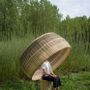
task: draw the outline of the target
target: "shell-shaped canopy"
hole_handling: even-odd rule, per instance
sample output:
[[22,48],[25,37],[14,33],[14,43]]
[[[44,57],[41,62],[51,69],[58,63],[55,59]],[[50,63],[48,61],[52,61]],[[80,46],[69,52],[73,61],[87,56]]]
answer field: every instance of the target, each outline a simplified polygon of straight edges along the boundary
[[63,64],[62,63],[66,58],[69,54],[71,50],[71,47],[67,41],[63,38],[57,34],[53,32],[48,33],[44,34],[37,38],[33,41],[32,42],[30,46],[25,50],[21,57],[21,66],[23,71],[27,76],[33,80],[37,80],[41,78],[42,74],[42,69],[41,71],[40,67],[45,60],[51,61],[50,62],[54,71],[59,65]]

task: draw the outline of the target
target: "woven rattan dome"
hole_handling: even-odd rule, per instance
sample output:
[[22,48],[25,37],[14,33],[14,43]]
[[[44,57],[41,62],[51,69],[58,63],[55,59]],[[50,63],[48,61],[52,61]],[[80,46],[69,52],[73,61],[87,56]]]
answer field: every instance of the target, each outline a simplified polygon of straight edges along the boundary
[[42,77],[42,72],[40,68],[41,64],[46,60],[49,60],[53,68],[54,71],[58,66],[62,64],[62,63],[66,58],[69,54],[71,50],[71,47],[67,41],[63,38],[55,33],[51,32],[49,33],[45,33],[47,34],[42,35],[34,40],[35,41],[32,41],[31,45],[25,50],[21,57],[21,65],[22,69],[27,76],[33,80],[37,80],[40,79],[41,75]]

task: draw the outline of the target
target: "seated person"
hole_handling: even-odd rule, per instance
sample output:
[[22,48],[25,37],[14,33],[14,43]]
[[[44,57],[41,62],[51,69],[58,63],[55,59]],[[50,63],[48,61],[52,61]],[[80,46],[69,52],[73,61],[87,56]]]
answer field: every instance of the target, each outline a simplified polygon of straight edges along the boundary
[[49,61],[47,59],[41,66],[42,71],[43,69],[43,74],[42,78],[43,80],[52,81],[53,82],[53,86],[55,89],[56,90],[60,90],[59,87],[60,89],[61,83],[60,78],[56,75],[54,73],[51,66]]

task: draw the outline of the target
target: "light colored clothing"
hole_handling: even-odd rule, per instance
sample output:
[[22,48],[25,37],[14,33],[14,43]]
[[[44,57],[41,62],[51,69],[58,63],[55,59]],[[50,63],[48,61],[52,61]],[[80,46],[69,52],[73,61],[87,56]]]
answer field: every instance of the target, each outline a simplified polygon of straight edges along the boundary
[[52,69],[51,65],[49,61],[45,61],[41,66],[42,69],[46,70],[47,73],[50,74],[52,70]]

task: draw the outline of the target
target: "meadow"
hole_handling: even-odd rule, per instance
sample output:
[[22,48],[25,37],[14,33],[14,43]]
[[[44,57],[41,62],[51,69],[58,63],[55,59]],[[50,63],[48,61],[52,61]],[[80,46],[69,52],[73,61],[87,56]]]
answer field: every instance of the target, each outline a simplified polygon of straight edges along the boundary
[[[60,86],[61,90],[90,90],[90,72],[80,72],[78,73],[73,73],[68,76],[68,75],[61,76],[62,85],[61,88]],[[0,90],[40,90],[39,81],[34,82],[32,81],[27,81],[21,80],[17,81],[15,80],[11,81],[13,80],[8,80],[6,81],[1,84],[0,85]]]
[[[1,41],[0,44],[0,76],[1,84],[0,90],[40,90],[39,83],[39,81],[34,82],[30,80],[23,78],[20,69],[20,57],[24,50],[29,46],[31,42],[35,37],[32,36],[34,35],[30,35],[30,36],[22,38],[12,38],[12,40],[6,41]],[[82,41],[77,44],[71,41],[71,40],[67,38],[72,47],[72,49],[71,53],[65,62],[59,67],[58,68],[55,72],[57,74],[61,77],[62,83],[62,90],[89,90],[90,88],[90,57],[89,53],[85,52],[84,44]]]

